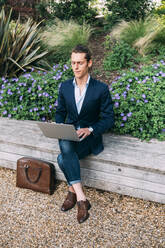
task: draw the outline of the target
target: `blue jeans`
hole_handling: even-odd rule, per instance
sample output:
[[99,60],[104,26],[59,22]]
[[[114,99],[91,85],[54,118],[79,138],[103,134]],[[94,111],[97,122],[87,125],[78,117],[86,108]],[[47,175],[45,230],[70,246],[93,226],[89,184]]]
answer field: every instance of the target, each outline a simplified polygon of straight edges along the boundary
[[91,154],[90,141],[90,136],[88,136],[88,137],[81,141],[82,142],[77,142],[66,140],[59,140],[59,145],[61,153],[58,155],[57,160],[58,164],[64,175],[67,181],[70,186],[73,184],[80,182],[81,182],[80,169],[80,164],[79,160],[85,157],[90,154]]

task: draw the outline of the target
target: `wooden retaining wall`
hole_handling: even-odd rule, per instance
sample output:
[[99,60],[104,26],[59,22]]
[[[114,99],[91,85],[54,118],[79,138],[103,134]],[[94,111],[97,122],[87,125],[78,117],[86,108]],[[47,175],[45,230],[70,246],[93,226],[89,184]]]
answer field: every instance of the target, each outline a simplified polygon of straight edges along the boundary
[[[165,203],[165,142],[160,142],[156,140],[153,140],[149,143],[141,141],[135,138],[124,136],[119,136],[108,133],[104,135],[104,140],[105,148],[103,152],[96,156],[92,155],[81,161],[81,172],[84,185],[135,197],[141,198],[162,203]],[[13,120],[6,118],[0,118],[0,166],[16,170],[16,160],[23,156],[31,156],[49,161],[54,163],[56,170],[57,178],[64,181],[64,177],[58,167],[56,159],[59,152],[58,142],[56,140],[44,137],[37,125],[35,121],[23,121]]]

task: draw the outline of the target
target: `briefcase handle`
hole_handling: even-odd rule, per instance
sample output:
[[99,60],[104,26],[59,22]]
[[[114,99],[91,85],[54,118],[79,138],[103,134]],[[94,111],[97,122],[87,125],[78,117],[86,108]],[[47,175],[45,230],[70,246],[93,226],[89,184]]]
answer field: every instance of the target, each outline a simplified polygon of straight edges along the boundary
[[25,167],[25,174],[28,181],[33,184],[36,184],[39,180],[41,176],[42,170],[42,168],[34,168],[38,170],[39,170],[38,177],[37,176],[36,180],[32,181],[29,177],[28,173],[28,169],[31,167],[29,165],[25,165],[24,169]]

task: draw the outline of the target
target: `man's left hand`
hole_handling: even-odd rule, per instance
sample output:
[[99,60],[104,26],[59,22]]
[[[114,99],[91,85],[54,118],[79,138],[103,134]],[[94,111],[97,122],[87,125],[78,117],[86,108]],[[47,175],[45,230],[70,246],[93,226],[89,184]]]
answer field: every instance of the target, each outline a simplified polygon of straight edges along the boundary
[[89,128],[81,128],[76,131],[78,135],[78,137],[83,139],[90,135],[91,133],[89,130]]

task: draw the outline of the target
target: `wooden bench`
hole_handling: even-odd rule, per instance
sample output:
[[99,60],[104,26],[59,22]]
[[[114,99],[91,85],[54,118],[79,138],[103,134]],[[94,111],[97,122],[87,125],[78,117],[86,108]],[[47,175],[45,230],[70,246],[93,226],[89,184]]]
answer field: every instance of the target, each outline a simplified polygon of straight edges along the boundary
[[[105,148],[103,152],[96,156],[92,155],[81,161],[81,172],[84,185],[94,187],[100,189],[149,200],[158,202],[165,203],[165,142],[160,142],[156,140],[153,140],[147,143],[132,137],[115,135],[110,133],[104,134],[104,140]],[[54,163],[56,169],[57,179],[64,180],[63,175],[58,167],[56,159],[59,152],[58,142],[56,140],[44,137],[37,125],[35,121],[23,121],[13,120],[6,118],[0,118],[0,166],[16,170],[16,163],[19,158],[23,156],[31,156],[49,161]]]

